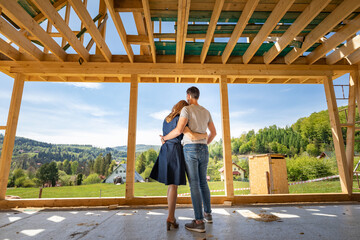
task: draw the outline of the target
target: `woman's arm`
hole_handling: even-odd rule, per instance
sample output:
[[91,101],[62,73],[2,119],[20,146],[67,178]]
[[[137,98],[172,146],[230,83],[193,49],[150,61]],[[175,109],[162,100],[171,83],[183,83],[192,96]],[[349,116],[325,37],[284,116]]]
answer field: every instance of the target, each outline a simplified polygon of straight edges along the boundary
[[198,140],[207,139],[207,133],[202,134],[200,133],[193,132],[186,126],[184,129],[183,134],[185,135],[192,140]]

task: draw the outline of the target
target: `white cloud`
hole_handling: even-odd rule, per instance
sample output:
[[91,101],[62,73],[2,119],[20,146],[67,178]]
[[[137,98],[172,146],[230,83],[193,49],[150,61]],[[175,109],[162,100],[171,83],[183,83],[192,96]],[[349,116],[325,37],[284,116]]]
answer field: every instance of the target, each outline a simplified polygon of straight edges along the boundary
[[165,118],[170,112],[169,110],[162,110],[162,111],[151,113],[150,116],[155,119],[160,120],[164,120]]
[[230,112],[230,118],[235,118],[245,116],[249,114],[251,114],[255,112],[255,109],[246,109],[248,110],[240,111],[236,111]]
[[64,83],[59,83],[62,84],[78,87],[80,88],[95,89],[101,89],[102,87],[103,86],[99,83],[88,83],[72,82],[68,82]]

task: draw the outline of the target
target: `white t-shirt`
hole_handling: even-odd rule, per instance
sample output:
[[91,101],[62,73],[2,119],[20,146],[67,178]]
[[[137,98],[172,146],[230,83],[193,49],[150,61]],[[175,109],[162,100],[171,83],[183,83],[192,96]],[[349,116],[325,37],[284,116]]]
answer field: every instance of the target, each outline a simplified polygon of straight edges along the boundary
[[[180,117],[188,118],[188,126],[191,131],[198,133],[206,133],[207,128],[209,123],[212,122],[212,118],[210,112],[205,108],[199,105],[195,105],[194,104],[187,106],[183,107],[182,112],[181,110]],[[190,144],[207,144],[207,139],[198,140],[194,140],[194,141],[184,135],[183,140],[183,145]]]

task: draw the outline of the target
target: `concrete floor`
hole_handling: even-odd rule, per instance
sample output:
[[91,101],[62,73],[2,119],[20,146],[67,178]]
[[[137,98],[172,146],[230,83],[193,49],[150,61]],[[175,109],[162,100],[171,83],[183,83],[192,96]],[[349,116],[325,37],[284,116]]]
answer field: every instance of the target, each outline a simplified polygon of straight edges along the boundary
[[[168,211],[164,208],[139,208],[135,209],[123,208],[112,210],[95,208],[77,209],[19,209],[12,211],[0,211],[0,239],[138,239],[247,239],[337,239],[360,239],[360,204],[347,203],[347,204],[313,205],[268,205],[229,207],[221,207],[213,206],[214,224],[206,224],[206,233],[195,233],[184,229],[184,224],[193,218],[193,210],[189,207],[179,207],[176,213],[180,227],[166,232],[165,223]],[[280,218],[272,222],[255,221],[264,214],[271,214]]]

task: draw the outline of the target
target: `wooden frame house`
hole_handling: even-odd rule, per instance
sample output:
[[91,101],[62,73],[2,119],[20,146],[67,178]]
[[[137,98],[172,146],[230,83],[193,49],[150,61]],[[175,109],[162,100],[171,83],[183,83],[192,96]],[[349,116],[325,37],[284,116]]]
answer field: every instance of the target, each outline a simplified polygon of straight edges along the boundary
[[[352,170],[354,155],[354,132],[359,129],[355,125],[355,110],[360,101],[359,73],[360,53],[360,0],[99,0],[99,14],[93,18],[88,11],[85,0],[0,0],[0,32],[6,39],[0,37],[0,71],[14,78],[14,83],[7,123],[0,128],[5,134],[0,164],[0,208],[23,207],[37,207],[94,206],[116,204],[125,205],[166,204],[166,197],[134,197],[135,156],[138,85],[144,83],[207,83],[219,85],[222,117],[225,177],[225,196],[212,196],[212,202],[220,204],[227,200],[235,204],[248,203],[304,202],[360,200],[360,194],[352,193]],[[5,200],[5,196],[24,85],[27,81],[50,82],[103,82],[130,83],[130,103],[126,179],[127,177],[125,198],[35,199]],[[342,193],[239,196],[234,195],[231,152],[228,89],[228,84],[323,84],[326,95],[341,184]],[[347,123],[340,123],[333,83],[334,78],[350,73],[348,114]],[[126,55],[112,55],[105,38],[106,22],[111,17],[126,51]],[[127,35],[119,12],[133,13],[138,35]],[[80,30],[71,28],[69,24],[70,8],[72,8],[82,22]],[[166,21],[175,22],[175,33],[161,33],[161,24]],[[92,36],[90,43],[85,43],[83,37],[84,30]],[[178,197],[178,203],[191,203],[190,197]],[[134,54],[131,45],[140,45],[140,55]],[[347,139],[344,143],[341,129],[347,127]],[[49,19],[47,29],[43,29],[39,23]],[[66,53],[70,45],[78,54]],[[154,22],[159,25],[159,32],[154,34]],[[90,54],[89,50],[96,45],[96,54]],[[66,8],[64,18],[57,11]],[[56,36],[62,38],[61,45],[55,41]],[[59,32],[51,32],[53,25]],[[227,40],[219,42],[218,37]]]

